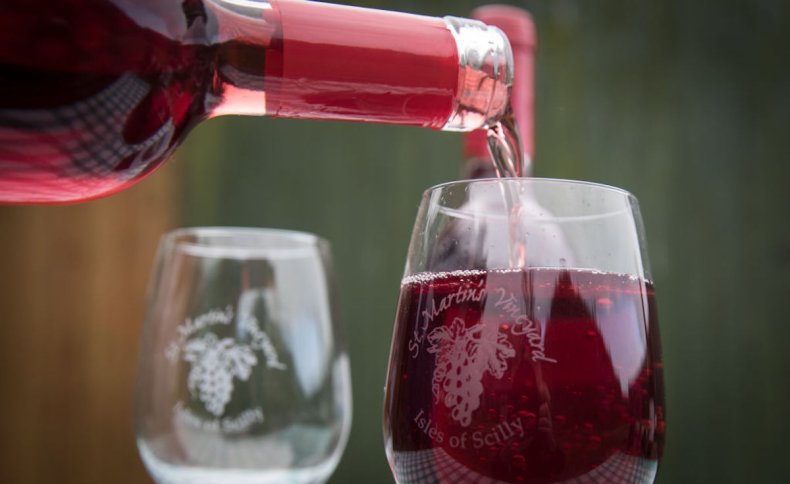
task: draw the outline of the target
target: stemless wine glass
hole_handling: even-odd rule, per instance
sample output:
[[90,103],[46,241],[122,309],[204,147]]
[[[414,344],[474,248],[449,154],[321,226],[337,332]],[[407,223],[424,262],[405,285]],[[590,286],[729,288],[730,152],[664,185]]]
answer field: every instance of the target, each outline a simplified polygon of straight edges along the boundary
[[649,483],[654,481],[665,438],[663,381],[654,293],[644,244],[642,224],[636,199],[623,190],[597,184],[557,180],[516,178],[457,182],[437,186],[424,193],[409,248],[390,355],[384,413],[384,433],[387,456],[396,481],[402,483]]
[[312,234],[278,230],[235,228],[194,228],[177,230],[162,237],[149,289],[147,313],[142,337],[136,400],[136,432],[139,451],[150,474],[159,483],[322,483],[333,472],[346,443],[351,421],[351,403],[349,367],[333,304],[333,289],[328,243]]

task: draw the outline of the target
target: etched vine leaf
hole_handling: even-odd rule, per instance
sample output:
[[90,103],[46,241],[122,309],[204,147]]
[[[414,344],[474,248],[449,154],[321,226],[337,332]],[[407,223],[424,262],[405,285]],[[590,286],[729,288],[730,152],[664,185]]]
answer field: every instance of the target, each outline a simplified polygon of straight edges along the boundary
[[467,328],[463,319],[455,318],[450,325],[435,328],[427,337],[429,345],[428,352],[436,355],[436,364],[432,380],[432,392],[435,398],[444,402],[445,406],[451,410],[451,417],[463,426],[468,426],[471,422],[471,415],[480,406],[480,396],[483,392],[482,379],[485,372],[500,380],[507,368],[507,359],[515,356],[515,351],[505,335],[496,330],[488,330],[482,323]]
[[191,364],[190,371],[188,375],[188,387],[192,395],[200,400],[208,411],[216,416],[221,416],[232,395],[234,378],[245,381],[250,377],[252,369],[258,361],[253,351],[249,346],[237,344],[232,338],[219,339],[214,333],[208,333],[199,338],[191,339],[184,347],[183,359]]
[[484,333],[477,348],[480,359],[486,361],[488,372],[498,379],[501,379],[507,369],[507,364],[506,359],[514,357],[516,352],[510,343],[507,339],[507,334],[496,332],[486,334]]

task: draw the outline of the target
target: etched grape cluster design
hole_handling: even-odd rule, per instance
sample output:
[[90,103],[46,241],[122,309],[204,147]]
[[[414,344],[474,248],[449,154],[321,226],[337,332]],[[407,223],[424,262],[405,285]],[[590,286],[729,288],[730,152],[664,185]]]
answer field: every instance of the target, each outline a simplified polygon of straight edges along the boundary
[[218,339],[215,334],[209,333],[199,338],[190,340],[184,347],[183,359],[192,365],[188,377],[188,387],[193,397],[198,398],[204,405],[207,411],[216,416],[222,416],[226,405],[230,401],[233,389],[233,377],[245,381],[249,378],[253,367],[257,364],[257,359],[252,349],[246,345],[239,345],[231,338]]
[[481,323],[467,328],[463,319],[456,317],[450,325],[435,328],[427,337],[429,343],[428,352],[436,355],[436,365],[432,380],[432,391],[435,398],[442,401],[447,408],[451,409],[451,417],[463,426],[469,426],[472,414],[480,405],[480,397],[483,391],[482,380],[485,371],[500,380],[507,368],[507,359],[515,356],[515,351],[505,335],[495,331],[485,331],[485,325]]

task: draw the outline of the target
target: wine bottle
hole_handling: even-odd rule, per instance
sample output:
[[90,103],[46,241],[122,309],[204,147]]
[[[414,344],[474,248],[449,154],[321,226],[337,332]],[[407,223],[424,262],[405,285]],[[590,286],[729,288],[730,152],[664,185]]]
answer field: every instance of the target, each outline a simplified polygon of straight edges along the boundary
[[449,17],[439,18],[298,0],[50,0],[44,4],[25,0],[4,0],[0,5],[4,25],[0,35],[0,203],[62,203],[89,200],[121,191],[145,176],[166,160],[194,125],[217,115],[240,114],[413,125],[440,130],[468,131],[493,124],[506,111],[513,72],[512,54],[505,34],[478,21]]

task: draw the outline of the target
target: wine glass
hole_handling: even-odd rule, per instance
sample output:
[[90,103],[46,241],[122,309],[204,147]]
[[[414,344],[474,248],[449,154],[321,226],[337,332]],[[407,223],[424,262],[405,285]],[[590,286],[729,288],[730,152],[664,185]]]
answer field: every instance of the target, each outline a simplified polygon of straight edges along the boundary
[[149,289],[147,310],[140,350],[139,374],[136,392],[136,437],[143,462],[154,479],[161,483],[324,483],[336,467],[347,440],[351,418],[350,369],[335,313],[329,244],[312,234],[278,230],[241,228],[187,228],[168,233],[161,239]]
[[543,179],[515,178],[453,182],[428,189],[422,198],[407,257],[390,354],[384,410],[384,433],[387,458],[398,483],[527,483],[654,482],[665,434],[663,380],[654,288],[651,280],[637,201],[631,194],[616,188],[590,183]]

